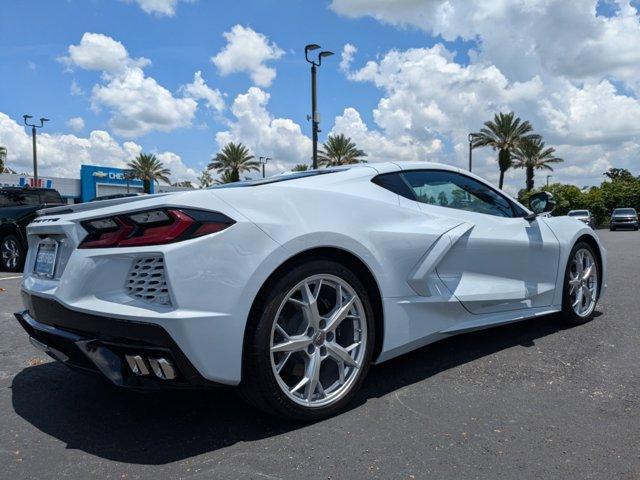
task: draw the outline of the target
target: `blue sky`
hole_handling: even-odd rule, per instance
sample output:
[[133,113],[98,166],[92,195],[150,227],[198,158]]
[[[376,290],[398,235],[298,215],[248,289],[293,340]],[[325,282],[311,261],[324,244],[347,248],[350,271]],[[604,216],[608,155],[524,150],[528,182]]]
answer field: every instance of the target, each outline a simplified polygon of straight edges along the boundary
[[[3,4],[0,31],[0,113],[9,117],[0,128],[0,143],[10,144],[9,161],[27,169],[29,159],[12,121],[19,124],[24,113],[51,118],[45,130],[52,137],[43,140],[43,168],[51,175],[69,172],[60,156],[79,152],[94,163],[119,164],[137,150],[172,153],[177,177],[192,178],[228,138],[246,142],[256,155],[279,156],[272,172],[304,161],[310,130],[306,117],[309,112],[309,69],[303,57],[303,45],[313,42],[337,53],[320,68],[319,99],[324,139],[330,131],[351,134],[370,154],[370,160],[425,159],[464,164],[465,133],[476,129],[498,109],[512,109],[528,120],[569,159],[557,177],[573,183],[595,183],[601,174],[592,167],[630,166],[638,152],[638,130],[607,121],[607,131],[596,136],[591,115],[579,115],[585,105],[597,104],[593,117],[606,118],[623,109],[627,121],[635,121],[640,112],[636,94],[639,61],[615,43],[640,38],[636,2],[574,0],[483,2],[397,0],[390,8],[378,0],[305,1],[301,0],[195,1],[161,0],[52,0]],[[123,45],[131,60],[143,57],[152,62],[138,70],[177,100],[186,96],[182,87],[193,82],[195,72],[200,71],[208,89],[221,92],[226,108],[216,112],[198,98],[196,110],[165,129],[155,128],[143,133],[114,128],[113,120],[144,122],[144,114],[133,120],[121,98],[113,98],[113,81],[126,83],[122,73],[89,68],[76,61],[65,61],[71,45],[80,46],[84,33],[93,33]],[[210,60],[230,44],[224,34],[236,26],[249,29],[282,54],[263,63],[277,72],[273,82],[258,84],[247,71],[226,74]],[[252,124],[237,117],[233,105],[243,94],[248,105],[262,94],[271,96],[260,105],[268,120],[286,120],[284,137],[277,121],[270,129],[252,139]],[[107,132],[111,153],[82,150],[82,141],[94,131]],[[492,152],[478,152],[479,170],[491,178],[495,173]],[[341,54],[346,43],[358,48],[348,69],[340,69]],[[536,17],[525,21],[527,7],[537,3]],[[65,135],[74,136],[74,150],[64,150]],[[175,9],[168,15],[152,11],[158,6]],[[71,118],[82,118],[83,126],[70,127]],[[106,87],[101,98],[94,94],[95,86]],[[72,82],[83,94],[71,94]],[[126,95],[126,86],[119,85],[118,95]],[[512,183],[516,186],[520,180],[514,173]],[[514,53],[516,45],[527,54]]]

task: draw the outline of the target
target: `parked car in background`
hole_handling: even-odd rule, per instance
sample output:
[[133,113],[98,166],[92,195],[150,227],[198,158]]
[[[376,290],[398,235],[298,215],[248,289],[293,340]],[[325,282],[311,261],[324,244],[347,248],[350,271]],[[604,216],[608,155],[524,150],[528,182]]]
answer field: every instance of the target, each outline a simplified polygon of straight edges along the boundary
[[593,216],[589,210],[572,210],[568,212],[568,216],[574,217],[579,220],[593,228],[595,227],[595,222]]
[[638,232],[639,226],[639,221],[637,211],[633,208],[615,208],[611,216],[610,228],[611,232],[620,228],[632,228]]
[[36,216],[37,211],[48,206],[58,206],[65,203],[57,190],[51,189],[39,189],[24,187],[2,187],[0,191],[0,269],[7,271],[16,272],[22,269],[27,249],[26,227]]
[[29,251],[21,288],[26,310],[15,314],[34,344],[62,363],[102,373],[116,385],[138,389],[237,385],[246,401],[270,413],[298,420],[315,420],[338,412],[349,403],[362,383],[370,366],[451,335],[558,312],[563,321],[577,324],[589,321],[606,286],[606,254],[593,230],[565,216],[543,217],[556,203],[547,191],[530,196],[530,210],[474,174],[446,165],[418,162],[370,164],[306,171],[192,191],[111,200],[48,210],[28,227]]

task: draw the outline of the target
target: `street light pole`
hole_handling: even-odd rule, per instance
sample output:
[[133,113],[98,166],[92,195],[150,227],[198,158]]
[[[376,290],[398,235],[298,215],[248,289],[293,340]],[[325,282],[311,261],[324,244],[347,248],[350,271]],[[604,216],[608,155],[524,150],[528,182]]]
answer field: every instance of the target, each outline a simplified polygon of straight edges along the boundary
[[33,158],[34,184],[37,188],[38,184],[37,159],[36,133],[36,129],[44,127],[44,123],[50,120],[42,116],[40,119],[40,125],[32,124],[28,123],[28,120],[33,116],[24,114],[23,116],[24,124],[27,126],[32,127],[32,136]]
[[468,137],[469,145],[469,170],[471,173],[472,169],[472,156],[473,142],[473,138],[474,138],[473,134],[469,133]]
[[546,177],[547,189],[549,186],[549,178],[554,176],[552,175],[547,175]]
[[305,46],[305,58],[307,62],[311,64],[311,95],[312,99],[311,106],[311,117],[307,117],[312,121],[312,134],[313,156],[313,169],[317,169],[317,148],[320,118],[319,112],[317,110],[317,67],[321,66],[322,58],[333,55],[333,52],[327,51],[321,51],[318,56],[317,61],[311,60],[310,61],[308,52],[322,48],[316,44],[309,44]]
[[260,156],[259,159],[262,166],[262,178],[265,178],[265,168],[268,161],[272,159],[270,157],[266,157]]

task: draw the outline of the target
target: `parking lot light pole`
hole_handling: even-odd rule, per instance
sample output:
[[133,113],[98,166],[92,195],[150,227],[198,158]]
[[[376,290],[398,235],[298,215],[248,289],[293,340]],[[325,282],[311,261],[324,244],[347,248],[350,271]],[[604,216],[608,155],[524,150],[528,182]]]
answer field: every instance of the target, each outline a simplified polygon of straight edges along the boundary
[[28,120],[32,118],[32,115],[23,115],[24,122],[26,126],[32,127],[32,133],[33,155],[34,184],[37,188],[38,179],[37,166],[37,157],[36,134],[36,129],[44,127],[44,123],[50,120],[42,116],[40,119],[40,125],[32,124],[28,123]]
[[472,133],[469,133],[468,137],[469,145],[469,170],[471,173],[472,169],[472,157],[473,143],[473,139],[474,137]]
[[321,51],[318,56],[317,61],[310,60],[308,55],[310,51],[316,50],[322,48],[316,44],[309,44],[305,46],[305,58],[307,62],[311,64],[311,86],[312,108],[311,117],[307,117],[312,121],[312,133],[313,155],[313,169],[317,169],[317,148],[320,118],[319,113],[317,110],[317,67],[321,66],[322,58],[333,55],[333,52],[327,51]]
[[265,168],[268,161],[272,159],[269,157],[264,157],[262,156],[258,158],[262,166],[262,178],[265,178]]

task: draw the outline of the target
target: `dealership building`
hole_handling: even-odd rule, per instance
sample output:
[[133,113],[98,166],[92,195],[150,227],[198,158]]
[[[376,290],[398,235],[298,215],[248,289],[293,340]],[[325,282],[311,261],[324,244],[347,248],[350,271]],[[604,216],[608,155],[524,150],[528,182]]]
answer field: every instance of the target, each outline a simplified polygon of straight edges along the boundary
[[[127,178],[124,169],[91,165],[82,165],[80,171],[80,178],[38,177],[37,186],[32,176],[22,174],[4,173],[0,174],[0,186],[7,186],[52,188],[58,191],[67,203],[75,203],[86,202],[100,196],[128,193],[143,193],[143,181],[136,179],[132,180]],[[155,193],[177,191],[186,189],[167,185],[160,185],[151,183],[151,193]]]

